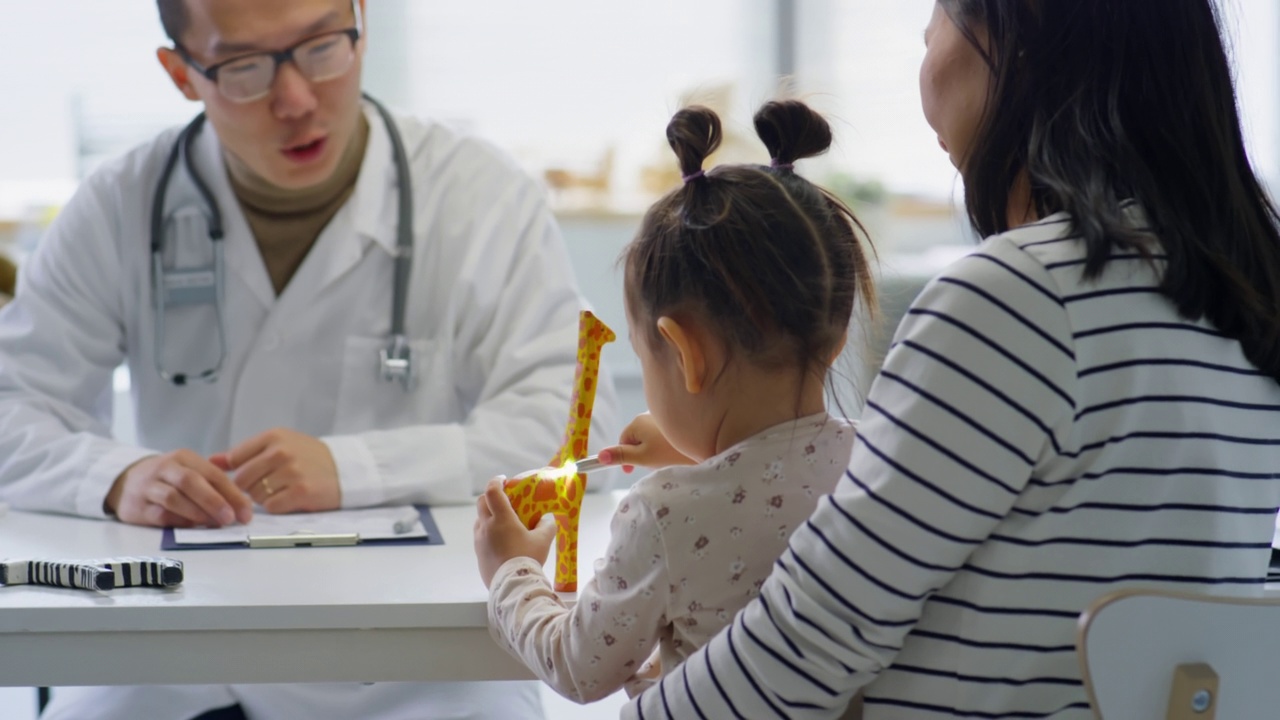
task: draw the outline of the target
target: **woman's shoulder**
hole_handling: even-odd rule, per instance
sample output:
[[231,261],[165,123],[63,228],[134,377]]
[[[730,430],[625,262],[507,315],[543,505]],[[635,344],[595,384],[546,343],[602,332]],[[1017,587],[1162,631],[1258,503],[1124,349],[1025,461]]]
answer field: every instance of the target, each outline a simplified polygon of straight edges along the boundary
[[[1038,375],[1049,375],[1067,385],[1076,372],[1073,340],[1075,319],[1069,311],[1070,299],[1081,292],[1082,267],[1073,272],[1061,269],[1084,258],[1082,243],[1071,235],[1070,223],[1063,217],[1053,216],[1041,222],[988,238],[970,254],[956,261],[930,282],[914,300],[896,334],[894,347],[903,343],[944,363],[958,362],[971,372],[976,370],[975,359],[992,350],[1020,367],[1034,367]],[[1001,379],[992,376],[988,381],[1001,385]],[[957,353],[963,353],[969,360],[958,359]]]
[[1084,280],[1081,272],[1061,272],[1072,268],[1083,269],[1086,253],[1085,243],[1073,231],[1069,216],[1060,213],[988,238],[971,253],[958,260],[946,269],[935,279],[935,283],[967,290],[966,295],[1009,304],[1013,307],[1042,306],[1048,309],[1063,307],[1064,301]]
[[[1058,306],[1069,306],[1076,300],[1115,293],[1145,291],[1159,286],[1162,270],[1163,251],[1157,237],[1152,240],[1149,251],[1138,251],[1114,245],[1101,271],[1094,276],[1084,272],[1090,250],[1065,211],[988,238],[975,251],[944,273],[986,285],[1050,299]],[[1134,229],[1147,229],[1149,225],[1144,211],[1136,202],[1126,202],[1121,209]]]

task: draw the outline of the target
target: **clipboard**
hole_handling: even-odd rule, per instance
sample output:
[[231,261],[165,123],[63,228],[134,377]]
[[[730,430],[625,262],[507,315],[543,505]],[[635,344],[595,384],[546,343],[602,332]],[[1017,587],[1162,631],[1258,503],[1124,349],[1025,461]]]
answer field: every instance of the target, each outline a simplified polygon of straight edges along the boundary
[[251,536],[249,542],[233,542],[198,544],[180,544],[176,542],[174,530],[171,526],[163,529],[160,550],[178,552],[190,550],[221,550],[275,548],[321,547],[346,547],[362,545],[373,546],[440,545],[445,543],[428,505],[415,505],[421,522],[427,533],[426,537],[393,538],[361,540],[357,534],[325,534],[317,535],[297,534],[286,536]]

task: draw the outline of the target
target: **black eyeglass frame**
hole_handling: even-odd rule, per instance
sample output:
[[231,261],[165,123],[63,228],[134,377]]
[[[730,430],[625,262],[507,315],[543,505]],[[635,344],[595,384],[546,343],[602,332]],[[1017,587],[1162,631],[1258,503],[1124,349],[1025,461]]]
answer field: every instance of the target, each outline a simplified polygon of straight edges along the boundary
[[264,56],[270,57],[274,62],[272,77],[273,84],[282,64],[294,61],[293,55],[299,47],[327,37],[345,35],[349,39],[353,53],[361,35],[359,26],[350,28],[323,33],[306,38],[283,50],[275,51],[262,51],[243,54],[205,67],[192,57],[181,44],[175,44],[175,50],[185,62],[200,74],[211,81],[217,84],[218,73],[224,67],[251,57]]

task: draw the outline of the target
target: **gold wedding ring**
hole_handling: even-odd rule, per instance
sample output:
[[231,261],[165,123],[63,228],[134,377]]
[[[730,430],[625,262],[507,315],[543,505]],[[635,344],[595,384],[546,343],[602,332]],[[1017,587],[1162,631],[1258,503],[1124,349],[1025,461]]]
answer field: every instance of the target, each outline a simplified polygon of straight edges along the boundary
[[263,489],[267,496],[273,495],[275,491],[271,488],[270,479],[269,477],[265,477],[261,482]]

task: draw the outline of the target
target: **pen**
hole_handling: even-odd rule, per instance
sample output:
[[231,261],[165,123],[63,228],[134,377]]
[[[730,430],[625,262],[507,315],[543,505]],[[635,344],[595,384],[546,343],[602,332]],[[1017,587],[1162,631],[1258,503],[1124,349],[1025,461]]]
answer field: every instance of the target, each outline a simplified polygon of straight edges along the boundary
[[416,508],[412,508],[410,512],[408,512],[402,517],[396,520],[393,525],[393,531],[397,534],[404,534],[412,531],[419,525],[420,515]]

